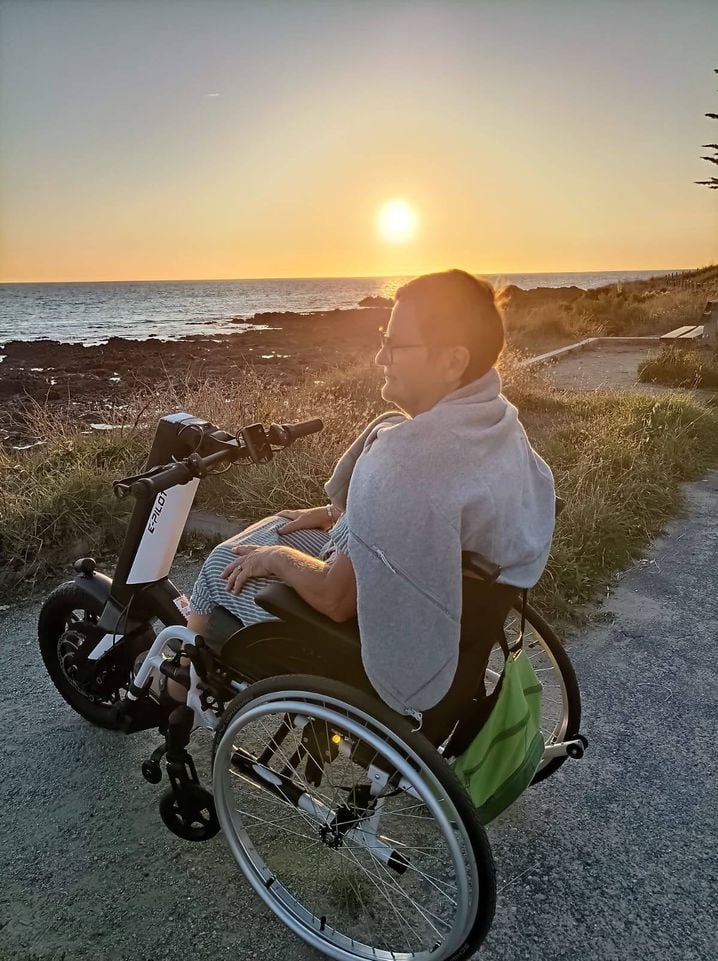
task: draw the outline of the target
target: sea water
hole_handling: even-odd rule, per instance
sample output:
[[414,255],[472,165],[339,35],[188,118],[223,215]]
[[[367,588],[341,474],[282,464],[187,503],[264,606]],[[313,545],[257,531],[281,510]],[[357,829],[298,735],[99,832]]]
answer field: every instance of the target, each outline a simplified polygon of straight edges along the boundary
[[[366,296],[391,296],[408,277],[367,278],[278,279],[256,280],[105,282],[28,284],[0,284],[0,347],[11,340],[49,339],[69,343],[101,343],[112,337],[177,339],[185,336],[222,334],[240,331],[257,313],[275,311],[308,312],[338,308],[354,308]],[[586,289],[665,274],[667,271],[620,271],[581,273],[508,274],[486,277],[499,286],[514,284],[524,289],[575,285]]]

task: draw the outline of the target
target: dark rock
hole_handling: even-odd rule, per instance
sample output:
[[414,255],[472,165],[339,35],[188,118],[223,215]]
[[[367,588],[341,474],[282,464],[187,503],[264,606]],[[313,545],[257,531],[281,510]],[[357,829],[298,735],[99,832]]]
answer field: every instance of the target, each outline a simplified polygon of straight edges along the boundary
[[[388,307],[373,306],[302,314],[294,312],[266,312],[246,321],[266,324],[270,329],[206,335],[191,335],[180,340],[110,338],[107,343],[94,345],[64,344],[50,340],[12,341],[1,351],[7,357],[0,366],[0,425],[6,434],[3,444],[27,437],[33,399],[77,421],[85,414],[88,420],[114,420],[105,413],[117,405],[131,404],[145,391],[161,389],[167,384],[176,383],[181,387],[209,376],[215,383],[236,382],[239,370],[246,365],[261,367],[267,376],[292,384],[302,379],[307,369],[319,370],[328,364],[336,367],[337,359],[364,363],[374,351],[377,327],[388,321]],[[110,381],[110,377],[119,376],[119,382]]]
[[586,293],[582,288],[574,286],[552,288],[548,287],[525,290],[514,285],[509,285],[501,291],[501,299],[509,308],[522,308],[538,306],[548,303],[573,302]]
[[392,308],[394,303],[393,299],[381,296],[368,296],[360,300],[358,305],[363,308],[366,307],[379,307]]

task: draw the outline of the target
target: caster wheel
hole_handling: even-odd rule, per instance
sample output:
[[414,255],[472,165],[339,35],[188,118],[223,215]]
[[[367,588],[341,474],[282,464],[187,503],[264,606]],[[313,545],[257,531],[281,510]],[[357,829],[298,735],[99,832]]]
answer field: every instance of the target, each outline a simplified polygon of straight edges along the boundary
[[182,785],[180,800],[171,788],[162,794],[159,805],[160,815],[165,825],[172,833],[185,840],[196,842],[207,840],[215,836],[220,828],[217,818],[212,793],[195,784]]
[[581,759],[584,754],[584,747],[581,745],[574,744],[567,747],[567,753],[570,758],[577,759]]
[[147,760],[142,763],[141,769],[143,777],[151,784],[159,784],[162,778],[162,772],[160,764],[157,761]]

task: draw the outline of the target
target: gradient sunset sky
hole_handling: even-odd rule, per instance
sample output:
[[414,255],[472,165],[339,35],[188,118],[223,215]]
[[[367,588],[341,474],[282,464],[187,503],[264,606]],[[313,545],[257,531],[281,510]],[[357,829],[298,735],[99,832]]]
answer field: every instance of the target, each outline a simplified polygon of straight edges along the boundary
[[[718,141],[718,124],[703,115],[718,108],[718,2],[711,0],[592,2],[561,0],[468,0],[464,2],[208,0],[1,0],[0,5],[0,281],[36,281],[382,275],[411,274],[454,266],[485,273],[694,267],[718,261],[718,193],[692,183],[717,171],[701,160],[701,144]],[[377,212],[391,198],[402,198],[416,211],[416,232],[402,243],[390,243],[377,228]]]

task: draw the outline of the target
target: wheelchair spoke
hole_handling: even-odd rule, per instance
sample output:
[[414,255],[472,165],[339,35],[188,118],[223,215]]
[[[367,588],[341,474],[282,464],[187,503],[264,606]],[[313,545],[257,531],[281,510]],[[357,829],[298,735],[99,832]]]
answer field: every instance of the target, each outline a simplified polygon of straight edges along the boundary
[[417,936],[416,930],[412,928],[408,921],[402,912],[397,908],[395,903],[387,891],[387,886],[381,877],[378,878],[370,873],[366,867],[359,862],[351,848],[347,847],[346,849],[356,867],[360,869],[371,883],[391,907],[400,923],[403,927],[409,930],[414,938],[421,944],[421,940]]
[[[430,885],[455,906],[457,902],[439,885],[439,879],[435,878],[419,869],[410,862],[407,866],[407,870],[413,871],[429,882]],[[400,845],[403,849],[417,851],[420,849],[411,849],[406,845]],[[385,842],[389,840],[383,834],[379,839]],[[354,828],[360,833],[368,833],[359,828]]]
[[306,840],[312,844],[316,844],[316,838],[305,835],[298,832],[287,827],[280,822],[287,819],[291,816],[274,821],[268,821],[257,816],[236,806],[235,810],[244,817],[248,817],[259,823],[250,826],[250,828],[257,828],[259,829],[267,827],[277,828],[282,831],[292,836]]
[[[306,783],[302,781],[301,775],[295,766],[289,765],[293,770],[299,781],[299,785],[303,791],[311,797],[312,793],[312,789]],[[297,809],[308,824],[312,825],[312,819],[307,813],[298,808]],[[280,745],[277,752],[284,760],[285,764],[289,764],[289,760],[286,755],[281,746]],[[268,734],[265,725],[260,721],[264,730]],[[287,803],[292,803],[288,798]]]
[[[432,922],[427,915],[430,915],[441,924],[448,928],[450,927],[449,923],[440,918],[427,908],[423,908],[409,895],[399,886],[394,883],[392,887],[397,893],[407,900],[432,928],[436,934],[443,938],[440,931]],[[380,871],[387,875],[393,883],[394,881],[394,878],[390,875],[388,870],[383,863],[375,859],[375,862]]]

